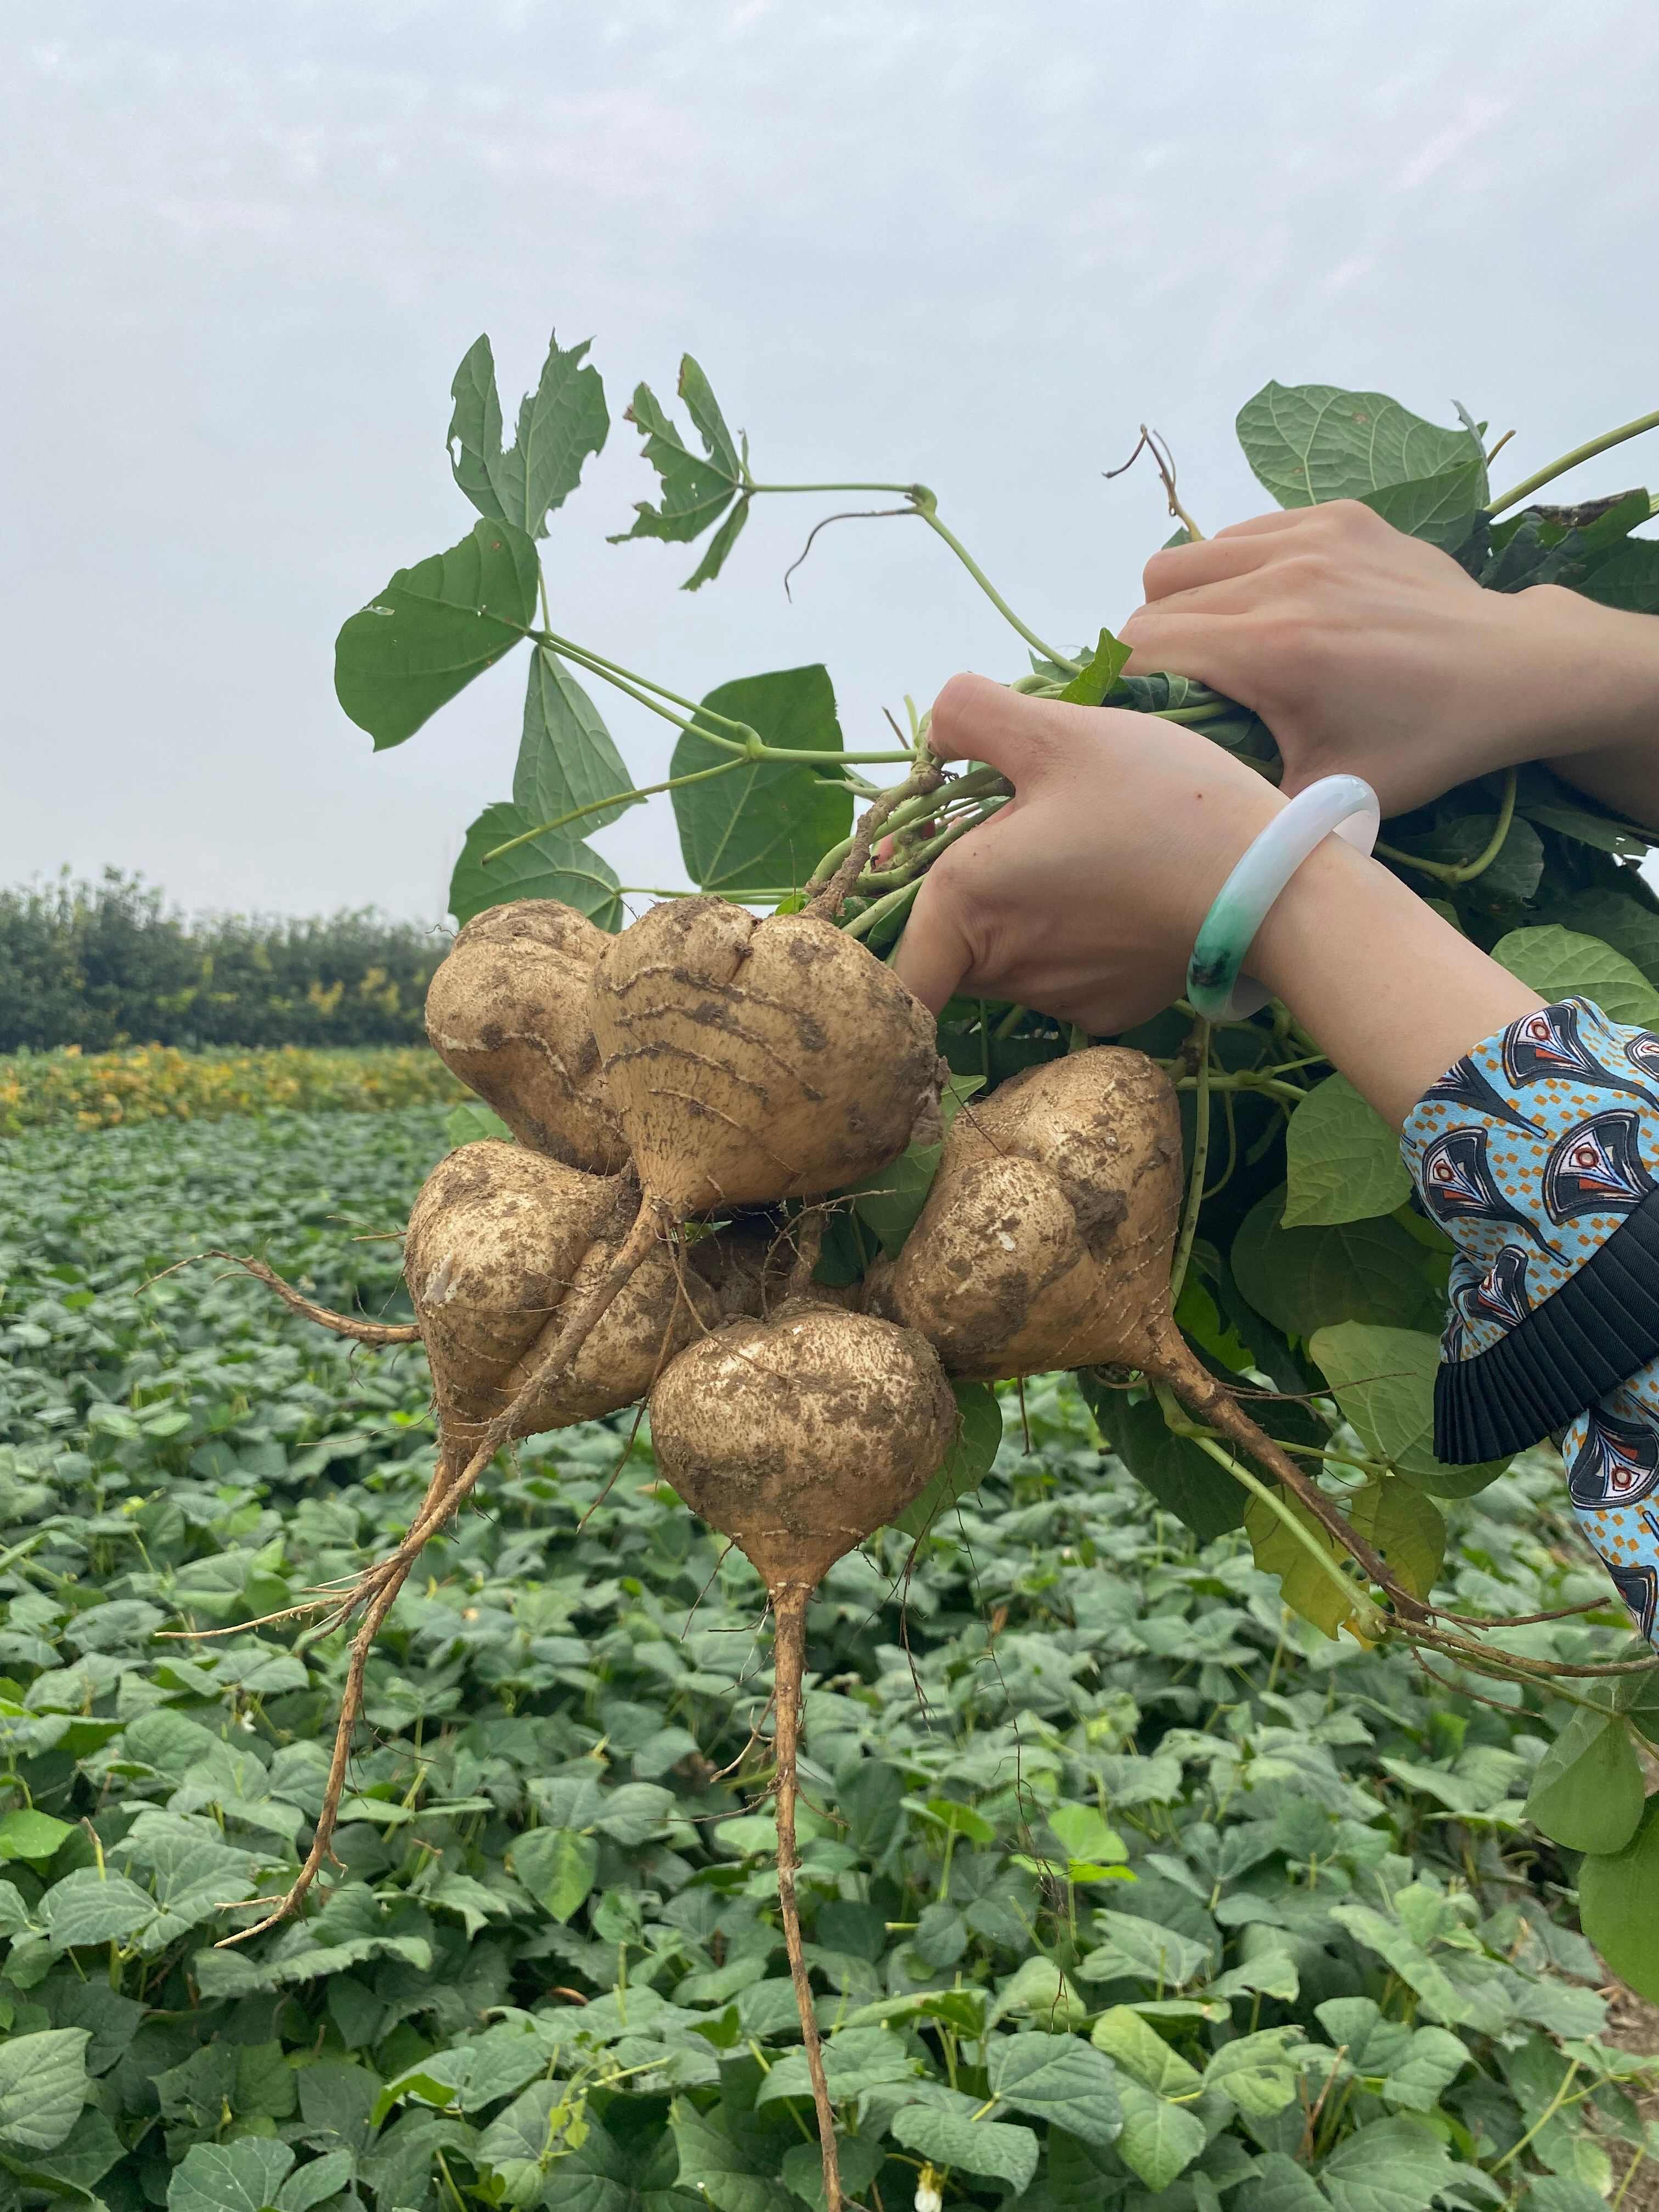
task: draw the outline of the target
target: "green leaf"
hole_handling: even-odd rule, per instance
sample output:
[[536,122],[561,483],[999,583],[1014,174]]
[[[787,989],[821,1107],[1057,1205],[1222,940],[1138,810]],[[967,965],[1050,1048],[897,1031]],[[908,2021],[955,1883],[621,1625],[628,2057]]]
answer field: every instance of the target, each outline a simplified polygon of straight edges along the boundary
[[70,1825],[30,1808],[18,1808],[0,1818],[0,1861],[22,1860],[45,1863],[54,1856],[62,1843],[75,1832]]
[[1096,650],[1087,664],[1058,696],[1065,702],[1093,707],[1100,705],[1116,683],[1119,675],[1131,656],[1133,648],[1120,642],[1108,629],[1102,628]]
[[[695,455],[647,385],[638,385],[626,417],[644,434],[644,456],[660,479],[659,506],[637,501],[635,523],[628,532],[612,536],[611,543],[641,538],[682,543],[692,542],[720,517],[743,485],[740,458],[702,371],[689,353],[682,357],[678,389],[703,444],[704,458]],[[711,550],[688,583],[688,589],[713,578],[742,524],[738,521],[721,534],[726,542]]]
[[485,854],[534,828],[534,819],[509,801],[486,807],[471,826],[451,881],[448,908],[459,924],[491,907],[522,898],[555,898],[586,914],[605,929],[619,929],[623,920],[619,881],[608,862],[584,842],[568,833],[541,833],[487,864]]
[[1334,2212],[1422,2212],[1452,2178],[1452,2168],[1442,2140],[1425,2124],[1403,2117],[1371,2122],[1346,2138],[1321,2167],[1318,2179]]
[[1347,1516],[1358,1534],[1368,1540],[1407,1589],[1425,1600],[1439,1576],[1447,1546],[1446,1520],[1428,1494],[1395,1475],[1372,1478],[1350,1501]]
[[1121,2125],[1115,2069],[1103,2053],[1074,2038],[1024,2032],[990,2040],[988,2058],[989,2091],[1005,2106],[1055,2126],[1090,2144],[1103,2147],[1115,2142]]
[[[823,854],[847,836],[853,820],[853,794],[842,785],[827,781],[808,763],[738,759],[694,727],[680,736],[669,770],[673,778],[720,767],[721,774],[672,792],[686,872],[703,889],[738,895],[747,890],[800,885]],[[830,678],[821,664],[739,679],[719,687],[703,700],[698,712],[720,715],[752,728],[768,745],[825,755],[824,771],[833,775],[843,744]]]
[[466,1143],[484,1139],[504,1142],[515,1141],[506,1124],[481,1103],[468,1103],[454,1107],[445,1121],[446,1139],[452,1151]]
[[1127,2005],[1111,2007],[1095,2021],[1090,2038],[1094,2047],[1108,2055],[1123,2075],[1162,2096],[1184,2096],[1200,2090],[1202,2079],[1196,2069],[1171,2048],[1139,2011]]
[[1318,385],[1288,386],[1271,381],[1240,410],[1236,428],[1246,459],[1259,481],[1283,507],[1298,507],[1374,493],[1385,487],[1413,484],[1454,471],[1470,470],[1476,495],[1471,507],[1483,505],[1486,489],[1480,441],[1468,428],[1446,429],[1417,416],[1385,395]]
[[896,2141],[937,2166],[949,2166],[1005,2183],[1017,2198],[1028,2189],[1035,2175],[1039,2158],[1038,2138],[1030,2128],[958,2114],[917,2103],[902,2107],[893,2117],[890,2130]]
[[[1273,1510],[1262,1499],[1252,1498],[1246,1512],[1245,1524],[1256,1567],[1279,1577],[1283,1603],[1334,1640],[1344,1627],[1353,1628],[1356,1606],[1366,1594],[1356,1582],[1352,1601]],[[1351,1578],[1350,1556],[1297,1499],[1280,1492],[1280,1502],[1323,1557]]]
[[0,2146],[24,2150],[51,2151],[64,2141],[76,2124],[88,2092],[85,2056],[89,2033],[83,2028],[65,2028],[22,2034],[0,2044]]
[[1103,1981],[1133,1978],[1153,1985],[1161,1992],[1182,1988],[1206,1972],[1211,1964],[1210,1947],[1137,1915],[1102,1909],[1094,1915],[1095,1931],[1104,1940],[1084,1958],[1077,1971],[1087,1981]]
[[1225,2045],[1211,2058],[1204,2074],[1204,2088],[1225,2095],[1239,2112],[1257,2118],[1268,2118],[1284,2110],[1296,2098],[1298,2075],[1285,2052],[1285,2042],[1298,2032],[1281,2027],[1243,2035]]
[[1355,1321],[1400,1328],[1433,1328],[1443,1316],[1444,1301],[1431,1285],[1423,1249],[1396,1219],[1383,1218],[1311,1228],[1284,1229],[1280,1223],[1283,1194],[1273,1193],[1258,1202],[1246,1217],[1231,1247],[1230,1262],[1236,1285],[1248,1304],[1287,1336],[1308,1340],[1320,1328]]
[[1567,930],[1605,941],[1638,968],[1648,981],[1659,989],[1659,913],[1633,896],[1603,887],[1578,892],[1547,908],[1542,917],[1546,923],[1559,923]]
[[[1479,900],[1522,902],[1531,899],[1540,885],[1545,863],[1544,845],[1531,823],[1519,811],[1512,817],[1502,846],[1477,877],[1469,879],[1468,893]],[[1464,866],[1485,854],[1498,828],[1498,815],[1487,812],[1455,815],[1426,834],[1400,837],[1400,849],[1426,860]],[[1438,888],[1407,868],[1405,878],[1419,893]]]
[[1206,1543],[1243,1525],[1246,1494],[1241,1486],[1190,1439],[1170,1431],[1155,1400],[1147,1397],[1131,1403],[1128,1392],[1087,1370],[1078,1379],[1108,1449],[1115,1454],[1162,1506]]
[[1659,1021],[1659,993],[1631,961],[1599,939],[1554,926],[1512,931],[1494,945],[1492,957],[1549,1002],[1575,996],[1589,1000],[1614,1022],[1650,1026]]
[[[824,2041],[822,2051],[825,2075],[833,2100],[838,2105],[855,2099],[874,2086],[911,2081],[918,2072],[917,2063],[900,2037],[881,2025],[843,2027]],[[813,2091],[805,2050],[797,2048],[777,2059],[755,2097],[757,2109],[782,2098],[811,2099]]]
[[1362,495],[1363,501],[1401,532],[1449,550],[1469,536],[1487,493],[1485,464],[1478,450],[1470,458],[1435,475],[1395,483]]
[[352,720],[373,736],[376,751],[402,744],[434,714],[521,639],[534,617],[538,568],[533,544],[510,521],[481,521],[453,547],[394,574],[382,592],[343,625],[336,644],[335,684],[339,702]]
[[[513,802],[532,823],[554,823],[583,807],[580,830],[572,823],[562,834],[586,836],[609,824],[641,799],[633,792],[633,780],[591,698],[562,661],[549,648],[538,647],[532,655],[520,744],[514,778]],[[603,799],[615,802],[602,807],[593,805]]]
[[1344,1416],[1357,1431],[1369,1455],[1388,1462],[1405,1480],[1437,1497],[1472,1497],[1501,1474],[1508,1461],[1449,1468],[1436,1459],[1432,1450],[1434,1377],[1439,1361],[1438,1340],[1420,1332],[1349,1322],[1318,1330],[1309,1343],[1312,1356],[1329,1382]]
[[1286,1134],[1287,1194],[1282,1220],[1283,1228],[1340,1224],[1393,1213],[1411,1194],[1411,1177],[1401,1159],[1399,1136],[1359,1095],[1346,1078],[1338,1073],[1320,1083],[1291,1115]]
[[1596,1854],[1619,1853],[1630,1842],[1644,1814],[1644,1784],[1642,1768],[1626,1723],[1611,1713],[1583,1707],[1576,1710],[1538,1765],[1526,1802],[1526,1816],[1554,1841],[1571,1850]]
[[598,1873],[599,1845],[595,1837],[563,1829],[543,1827],[519,1838],[511,1848],[511,1869],[552,1918],[566,1924],[592,1892]]
[[284,2180],[295,2165],[295,2153],[286,2143],[268,2138],[244,2136],[227,2143],[204,2142],[193,2145],[173,2173],[167,2196],[168,2212],[264,2212],[276,2206]]
[[120,1940],[146,1927],[157,1917],[157,1905],[149,1893],[123,1875],[104,1872],[95,1867],[82,1867],[69,1874],[46,1893],[38,1911],[55,1950]]
[[1560,803],[1528,801],[1522,807],[1528,818],[1578,842],[1619,857],[1642,859],[1656,842],[1653,835],[1617,818],[1588,812],[1582,807]]
[[283,2185],[277,2198],[277,2212],[312,2212],[312,2209],[346,2188],[354,2177],[355,2161],[350,2152],[338,2148],[310,2161],[291,2174]]
[[721,2212],[798,2212],[793,2197],[774,2178],[775,2153],[763,2159],[744,2138],[752,2134],[752,2129],[732,2128],[726,2104],[703,2113],[685,2100],[675,2100],[671,2124],[678,2154],[680,2183]]
[[955,1382],[951,1385],[958,1407],[958,1430],[941,1466],[919,1496],[891,1523],[911,1536],[921,1537],[963,1497],[977,1489],[994,1462],[1003,1433],[1003,1414],[994,1387],[986,1384]]
[[1119,2084],[1123,2126],[1115,2147],[1118,2157],[1155,2193],[1167,2188],[1205,2148],[1206,2127],[1197,2114],[1130,2079]]
[[1330,2212],[1327,2201],[1309,2172],[1283,2152],[1272,2151],[1263,2156],[1254,2176],[1245,2179],[1230,2202],[1233,2212]]
[[568,2146],[568,2130],[581,2110],[581,2093],[568,2082],[544,2080],[534,2084],[507,2106],[483,2132],[477,2147],[478,2160],[499,2179],[510,2202],[533,2204],[541,2178]]
[[448,434],[453,473],[460,489],[485,518],[511,521],[533,538],[546,535],[546,518],[574,489],[586,459],[602,449],[608,434],[609,416],[599,374],[584,362],[591,340],[562,351],[553,335],[537,389],[522,398],[514,446],[502,452],[502,419],[490,341],[482,335],[464,357],[451,386],[454,406]]
[[746,495],[738,500],[710,539],[701,562],[681,588],[694,592],[717,577],[748,520],[751,501]]
[[[860,2201],[885,2162],[884,2145],[870,2138],[841,2136],[838,2139],[838,2164],[844,2196],[850,2201]],[[790,2190],[816,2212],[824,2212],[822,2155],[817,2142],[796,2143],[784,2152],[779,2170]]]
[[1036,1954],[1028,1958],[1000,1988],[988,2020],[988,2026],[1012,2013],[1024,2013],[1047,2033],[1063,2033],[1083,2024],[1090,2010],[1082,2002],[1071,1978],[1048,1958]]

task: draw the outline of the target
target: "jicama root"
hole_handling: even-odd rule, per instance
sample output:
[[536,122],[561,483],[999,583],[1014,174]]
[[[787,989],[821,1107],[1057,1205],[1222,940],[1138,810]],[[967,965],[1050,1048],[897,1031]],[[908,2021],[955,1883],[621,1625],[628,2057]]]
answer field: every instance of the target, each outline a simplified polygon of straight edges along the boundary
[[745,910],[711,896],[659,904],[609,944],[595,973],[590,1005],[610,1093],[645,1189],[686,1216],[719,1206],[761,1206],[834,1190],[884,1166],[936,1122],[942,1073],[932,1017],[872,953],[814,915],[780,915],[758,923]]
[[522,1144],[592,1174],[613,1174],[625,1166],[629,1154],[608,1100],[587,1007],[587,991],[593,969],[611,939],[585,915],[557,901],[531,899],[490,908],[465,925],[428,985],[425,1012],[428,1038],[447,1065],[497,1114]]
[[558,1334],[568,1303],[580,1304],[611,1267],[637,1213],[639,1194],[630,1178],[592,1176],[519,1146],[481,1140],[461,1146],[441,1163],[423,1187],[411,1214],[405,1246],[405,1270],[430,1360],[440,1430],[446,1449],[459,1466],[503,1409],[514,1405],[513,1437],[529,1436],[603,1416],[639,1401],[672,1354],[723,1317],[720,1298],[702,1270],[678,1267],[666,1244],[655,1243],[564,1372],[527,1390],[544,1344]]
[[947,1372],[963,1379],[995,1380],[1084,1366],[1128,1366],[1167,1386],[1194,1418],[1219,1430],[1294,1495],[1406,1614],[1422,1620],[1429,1610],[1389,1572],[1385,1562],[1191,1352],[1172,1318],[1168,1282],[1182,1200],[1182,1152],[1176,1096],[1164,1073],[1142,1054],[1121,1048],[1097,1048],[1027,1070],[957,1115],[923,1212],[878,1294],[881,1310],[923,1333],[938,1349]]
[[743,1551],[765,1581],[774,1619],[776,1860],[781,1913],[818,2121],[826,2207],[842,2212],[834,2118],[802,1942],[797,1895],[796,1796],[807,1603],[829,1567],[909,1504],[939,1468],[957,1431],[957,1405],[931,1346],[913,1332],[805,1298],[789,1301],[770,1322],[736,1321],[681,1354],[659,1378],[649,1401],[658,1465],[690,1505]]

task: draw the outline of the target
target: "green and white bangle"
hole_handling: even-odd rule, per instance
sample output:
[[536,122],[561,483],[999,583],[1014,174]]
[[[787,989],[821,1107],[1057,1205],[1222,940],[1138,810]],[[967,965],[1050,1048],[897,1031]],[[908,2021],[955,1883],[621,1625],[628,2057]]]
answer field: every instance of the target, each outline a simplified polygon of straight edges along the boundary
[[1303,863],[1332,832],[1368,856],[1376,842],[1380,825],[1380,805],[1374,790],[1360,778],[1343,774],[1319,780],[1295,796],[1246,850],[1219,890],[1199,932],[1188,970],[1187,996],[1196,1012],[1210,1021],[1237,1020],[1255,1013],[1269,1002],[1272,994],[1240,971],[1267,914]]

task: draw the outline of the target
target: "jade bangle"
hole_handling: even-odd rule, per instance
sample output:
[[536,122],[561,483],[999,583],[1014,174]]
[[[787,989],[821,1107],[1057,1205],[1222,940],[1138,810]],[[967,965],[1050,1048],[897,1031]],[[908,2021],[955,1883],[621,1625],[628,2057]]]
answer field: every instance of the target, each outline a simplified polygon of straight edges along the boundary
[[1218,894],[1199,932],[1188,971],[1187,995],[1196,1013],[1211,1021],[1239,1020],[1267,1005],[1272,993],[1241,972],[1252,945],[1273,904],[1304,860],[1333,832],[1368,856],[1375,845],[1380,825],[1379,801],[1370,786],[1356,775],[1339,775],[1319,780],[1292,798],[1241,857]]

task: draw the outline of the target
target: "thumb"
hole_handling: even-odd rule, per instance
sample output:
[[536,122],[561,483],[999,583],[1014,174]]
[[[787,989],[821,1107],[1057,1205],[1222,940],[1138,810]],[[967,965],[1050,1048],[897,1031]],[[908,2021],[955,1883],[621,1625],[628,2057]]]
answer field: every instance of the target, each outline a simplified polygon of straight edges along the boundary
[[[1056,713],[1051,702],[1035,700],[981,676],[964,672],[950,679],[933,702],[928,726],[928,745],[939,759],[980,762],[1000,773],[1018,788],[1023,778],[1027,783],[1051,755],[1062,732],[1056,728]],[[1060,708],[1061,716],[1080,710]]]
[[948,890],[931,878],[926,880],[913,906],[906,928],[890,961],[892,970],[904,986],[936,1016],[942,1011],[972,965],[974,955],[957,921]]

